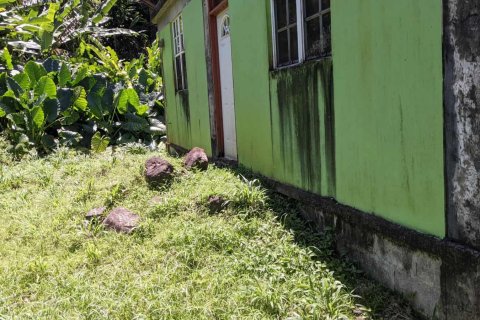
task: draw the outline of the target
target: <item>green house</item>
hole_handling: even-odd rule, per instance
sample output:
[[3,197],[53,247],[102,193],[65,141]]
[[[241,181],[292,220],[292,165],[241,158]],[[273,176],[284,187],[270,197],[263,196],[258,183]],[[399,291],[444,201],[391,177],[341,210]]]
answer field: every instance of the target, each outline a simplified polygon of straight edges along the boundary
[[[462,147],[480,137],[480,118],[466,116],[462,108],[469,109],[463,90],[479,84],[480,48],[476,41],[479,27],[468,12],[480,12],[480,4],[474,1],[444,0],[166,0],[158,2],[151,16],[163,41],[163,67],[169,148],[181,150],[202,147],[211,158],[225,158],[272,180],[279,190],[309,204],[306,216],[323,226],[332,225],[336,233],[339,250],[346,252],[375,277],[394,289],[412,296],[413,303],[425,315],[439,318],[460,319],[476,308],[475,303],[480,297],[474,283],[461,287],[458,283],[467,271],[479,279],[478,270],[469,269],[452,281],[452,289],[442,282],[452,260],[446,254],[451,241],[476,251],[480,246],[480,218],[475,215],[480,204],[465,209],[472,191],[461,176],[462,172],[480,181],[480,166],[470,165],[465,159],[480,160],[480,154]],[[459,290],[472,301],[459,308],[460,301],[444,299]],[[471,105],[480,107],[480,93],[472,94]],[[457,85],[470,75],[474,79],[462,87]],[[480,197],[480,182],[473,187]]]

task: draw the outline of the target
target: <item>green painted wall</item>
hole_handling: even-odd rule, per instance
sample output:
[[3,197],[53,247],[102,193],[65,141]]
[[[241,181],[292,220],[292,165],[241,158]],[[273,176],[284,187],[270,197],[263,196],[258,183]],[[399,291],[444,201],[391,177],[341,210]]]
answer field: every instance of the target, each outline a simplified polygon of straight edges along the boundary
[[163,66],[165,82],[165,91],[167,103],[166,111],[169,142],[183,147],[187,149],[198,147],[204,148],[208,155],[212,156],[207,79],[207,72],[205,52],[203,13],[202,1],[196,0],[190,2],[184,9],[182,13],[184,24],[185,53],[186,57],[188,91],[175,93],[174,75],[173,40],[172,41],[171,25],[161,30],[160,35],[165,42],[163,61]]
[[229,1],[229,12],[231,19],[231,37],[236,119],[238,159],[241,164],[255,171],[260,172],[267,176],[272,176],[274,172],[272,153],[271,122],[269,84],[269,29],[267,17],[268,13],[267,1],[255,0],[243,0],[241,1]]
[[[354,0],[332,1],[332,24],[333,58],[275,71],[271,70],[270,0],[230,0],[231,32],[238,156],[240,164],[271,178],[321,195],[334,197],[340,202],[412,228],[441,237],[445,235],[444,210],[442,75],[442,12],[440,0]],[[197,145],[210,147],[210,131],[201,1],[191,1],[184,12],[185,34],[189,88],[189,122],[179,96],[174,93],[170,30],[161,32],[167,43],[164,57],[170,141],[187,148]]]
[[321,61],[309,62],[299,66],[271,72],[270,85],[272,128],[274,178],[278,180],[318,194],[333,196],[335,188],[333,170],[333,135],[326,132],[330,125],[326,120],[333,104],[332,94],[333,90],[332,67],[331,59],[325,59]]
[[344,0],[332,2],[332,29],[334,68],[336,163],[337,197],[338,201],[416,229],[442,237],[445,233],[442,82],[442,0]]

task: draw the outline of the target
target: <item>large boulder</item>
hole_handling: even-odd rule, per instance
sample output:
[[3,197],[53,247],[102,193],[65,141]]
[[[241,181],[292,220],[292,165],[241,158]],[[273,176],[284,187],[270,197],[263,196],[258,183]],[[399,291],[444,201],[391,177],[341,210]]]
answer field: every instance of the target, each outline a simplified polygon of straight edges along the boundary
[[196,168],[197,169],[202,170],[206,170],[208,167],[209,163],[208,158],[204,150],[200,148],[196,147],[195,146],[186,156],[184,162],[184,166],[188,169]]
[[140,220],[140,217],[134,213],[124,208],[114,208],[109,214],[103,222],[106,227],[114,230],[118,232],[131,233],[137,226]]
[[174,167],[167,161],[158,157],[154,157],[147,160],[145,166],[145,178],[148,183],[152,185],[157,185],[165,182],[169,180],[173,177]]

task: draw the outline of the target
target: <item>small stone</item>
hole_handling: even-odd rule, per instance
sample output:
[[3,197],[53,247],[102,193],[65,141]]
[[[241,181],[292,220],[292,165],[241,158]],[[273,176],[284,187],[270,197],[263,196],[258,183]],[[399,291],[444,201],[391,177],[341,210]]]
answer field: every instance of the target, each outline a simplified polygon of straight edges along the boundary
[[226,206],[227,202],[227,201],[220,196],[213,195],[208,198],[208,207],[211,214],[212,212],[212,214],[220,212]]
[[106,209],[106,207],[98,207],[100,208],[95,208],[89,211],[85,216],[86,220],[92,220],[100,217],[103,216],[104,212]]
[[157,185],[165,182],[169,180],[173,177],[174,167],[167,161],[161,158],[157,157],[152,158],[147,160],[145,166],[145,177],[147,182],[152,185]]
[[118,232],[131,233],[137,226],[139,222],[140,217],[134,213],[124,208],[114,208],[109,214],[103,222],[106,227],[114,230]]
[[195,168],[201,170],[206,170],[208,167],[209,163],[208,158],[204,150],[200,148],[196,147],[195,147],[187,154],[185,158],[184,165],[187,169],[190,169]]

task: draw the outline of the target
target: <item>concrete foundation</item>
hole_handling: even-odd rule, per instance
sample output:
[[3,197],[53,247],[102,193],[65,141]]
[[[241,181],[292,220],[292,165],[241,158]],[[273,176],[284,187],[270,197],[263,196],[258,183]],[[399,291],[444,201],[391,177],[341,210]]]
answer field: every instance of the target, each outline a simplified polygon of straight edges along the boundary
[[314,223],[321,232],[327,227],[334,232],[336,249],[354,262],[373,278],[393,290],[402,294],[417,311],[429,319],[453,320],[480,319],[480,252],[454,242],[425,235],[377,217],[337,203],[331,199],[323,198],[283,184],[271,182],[274,188],[279,192],[300,201],[304,218]]

